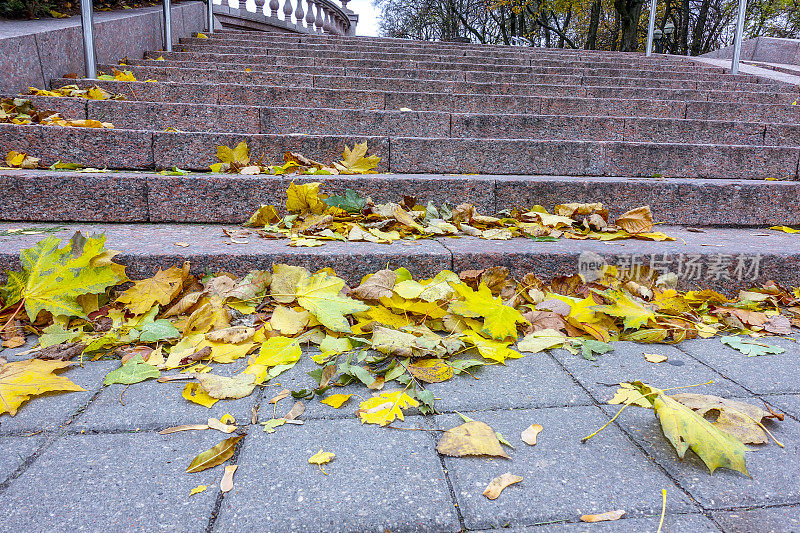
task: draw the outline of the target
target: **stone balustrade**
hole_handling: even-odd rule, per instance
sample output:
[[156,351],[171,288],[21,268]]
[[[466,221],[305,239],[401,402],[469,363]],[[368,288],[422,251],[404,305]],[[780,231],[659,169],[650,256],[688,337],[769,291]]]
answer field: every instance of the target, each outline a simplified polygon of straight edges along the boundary
[[[345,6],[349,0],[342,0],[341,8],[331,0],[259,0],[237,1],[221,0],[219,3],[215,2],[214,9],[215,16],[224,27],[248,28],[257,29],[261,26],[268,26],[281,31],[312,34],[355,35],[355,27],[359,17]],[[238,4],[235,8],[231,3]]]

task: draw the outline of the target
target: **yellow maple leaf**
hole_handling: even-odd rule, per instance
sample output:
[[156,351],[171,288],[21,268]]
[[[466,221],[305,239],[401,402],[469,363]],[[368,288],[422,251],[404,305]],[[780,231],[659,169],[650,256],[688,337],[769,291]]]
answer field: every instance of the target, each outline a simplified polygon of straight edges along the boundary
[[55,375],[54,372],[65,368],[73,364],[68,361],[29,359],[28,360],[6,363],[0,366],[0,414],[9,413],[12,417],[16,414],[19,407],[31,397],[50,392],[69,392],[86,390],[64,377]]
[[217,157],[222,163],[235,164],[242,166],[246,166],[250,161],[249,149],[246,142],[242,140],[234,149],[227,146],[221,145],[217,147]]
[[450,305],[450,312],[454,314],[469,317],[484,317],[484,324],[481,331],[494,339],[501,340],[511,337],[517,339],[517,323],[528,323],[516,309],[504,304],[500,297],[494,298],[487,284],[481,283],[477,292],[465,284],[461,283],[453,283],[453,288],[463,300],[453,301]]
[[465,332],[460,336],[460,340],[464,340],[475,346],[479,353],[482,357],[504,363],[506,358],[520,358],[525,356],[509,347],[512,341],[507,341],[486,339],[474,331],[470,330]]
[[322,467],[323,464],[327,464],[335,458],[335,454],[331,452],[324,452],[321,448],[319,451],[308,459],[309,464],[315,464],[319,466],[320,470],[323,474],[328,475],[326,471]]
[[355,144],[352,150],[345,145],[343,153],[343,160],[338,163],[334,163],[335,168],[342,174],[358,174],[377,173],[372,169],[376,168],[381,159],[379,156],[365,156],[368,149],[366,141],[359,144]]
[[292,182],[287,189],[286,209],[290,212],[294,212],[320,214],[324,212],[328,206],[319,196],[319,190],[321,183],[317,182],[312,182],[298,185]]
[[608,291],[603,294],[611,298],[614,304],[607,305],[595,306],[594,309],[608,315],[616,317],[620,317],[624,319],[624,327],[628,329],[637,329],[656,319],[654,312],[631,298],[625,293],[621,291]]
[[351,327],[344,315],[366,311],[370,307],[363,303],[339,294],[345,284],[344,280],[321,271],[297,283],[296,294],[298,304],[315,316],[319,322],[330,330],[347,333],[351,333]]
[[266,380],[270,368],[273,367],[287,365],[292,365],[298,361],[302,354],[302,350],[297,340],[286,337],[279,336],[269,338],[261,347],[258,354],[255,354],[250,357],[248,367],[242,372],[256,376],[256,384],[261,384]]
[[153,277],[138,281],[118,298],[117,302],[126,305],[128,310],[135,315],[139,315],[148,311],[157,303],[163,306],[169,304],[182,291],[183,283],[189,273],[189,263],[185,262],[182,268],[172,267],[165,271],[159,270]]
[[404,420],[404,415],[402,409],[419,406],[419,402],[413,398],[406,394],[404,390],[399,390],[392,392],[386,392],[364,401],[360,403],[357,413],[361,419],[362,423],[368,423],[382,425],[387,425],[396,419]]

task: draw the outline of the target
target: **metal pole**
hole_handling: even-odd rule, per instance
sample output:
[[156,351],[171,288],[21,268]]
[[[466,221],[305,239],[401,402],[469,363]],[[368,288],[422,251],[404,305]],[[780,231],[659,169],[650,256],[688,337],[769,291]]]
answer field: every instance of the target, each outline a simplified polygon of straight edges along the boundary
[[651,0],[650,5],[650,9],[648,27],[647,41],[646,46],[646,56],[648,57],[652,55],[653,43],[653,38],[655,25],[656,5],[656,0]]
[[208,1],[207,20],[208,28],[207,33],[213,33],[213,28],[214,24],[213,17],[213,4],[212,0],[206,0]]
[[81,0],[81,18],[85,65],[85,74],[87,79],[97,79],[96,60],[95,47],[93,29],[93,11],[92,0]]
[[163,34],[164,40],[164,50],[168,52],[172,51],[171,17],[171,0],[163,0],[163,20],[164,30]]
[[741,52],[744,27],[747,2],[747,0],[739,0],[739,5],[735,37],[733,54],[731,66],[731,74],[737,74],[739,71],[739,64]]

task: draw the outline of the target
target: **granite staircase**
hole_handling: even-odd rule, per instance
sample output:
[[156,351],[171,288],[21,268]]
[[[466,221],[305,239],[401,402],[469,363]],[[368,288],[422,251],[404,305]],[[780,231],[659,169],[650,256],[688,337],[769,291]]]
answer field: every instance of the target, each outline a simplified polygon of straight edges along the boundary
[[[682,57],[423,42],[403,40],[222,31],[205,38],[184,39],[174,52],[153,51],[125,63],[139,82],[52,79],[52,87],[98,85],[127,99],[99,101],[67,98],[29,97],[38,106],[60,112],[66,118],[90,118],[114,123],[114,130],[0,125],[0,150],[24,151],[50,164],[58,160],[117,171],[106,173],[29,170],[0,170],[0,229],[62,224],[64,236],[74,229],[103,230],[133,276],[150,274],[159,268],[189,258],[198,271],[223,268],[239,273],[285,260],[313,267],[331,266],[352,281],[389,263],[426,276],[444,268],[463,269],[505,264],[516,273],[533,270],[545,276],[575,271],[581,252],[595,252],[610,262],[666,266],[682,275],[682,283],[731,289],[770,279],[800,286],[800,236],[766,230],[766,226],[800,224],[800,114],[799,87],[749,75],[738,75]],[[252,238],[244,245],[226,238],[221,228],[241,223],[262,203],[281,204],[291,177],[208,174],[219,144],[232,146],[244,139],[254,153],[278,163],[287,149],[327,162],[341,155],[343,144],[364,141],[382,158],[377,175],[313,177],[333,194],[350,187],[379,201],[395,201],[410,193],[423,202],[472,203],[487,215],[513,206],[602,201],[615,215],[647,203],[675,241],[492,241],[469,238],[420,240],[414,244],[333,243],[317,248],[288,248],[285,242]],[[16,266],[18,251],[42,237],[17,234],[0,238],[0,266]],[[155,171],[175,167],[194,171],[186,176],[167,176]],[[119,65],[101,65],[106,72]]]

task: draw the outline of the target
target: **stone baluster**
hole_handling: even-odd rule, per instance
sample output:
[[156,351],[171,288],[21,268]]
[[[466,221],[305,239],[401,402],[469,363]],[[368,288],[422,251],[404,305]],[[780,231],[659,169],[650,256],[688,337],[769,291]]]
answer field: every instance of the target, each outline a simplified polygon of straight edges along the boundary
[[265,15],[264,11],[265,3],[266,5],[266,0],[254,0],[254,1],[256,8],[256,13],[260,15]]
[[297,0],[297,5],[294,14],[296,22],[295,23],[298,28],[302,30],[303,26],[304,18],[305,14],[302,6],[303,0]]
[[285,21],[290,23],[292,22],[291,18],[294,10],[292,5],[291,0],[285,0],[284,6],[283,7],[284,19]]
[[270,17],[277,19],[278,17],[278,10],[280,6],[279,1],[280,0],[270,0],[269,4],[270,12],[271,10]]
[[314,28],[315,17],[314,10],[314,4],[315,6],[314,0],[307,0],[307,8],[308,8],[305,19],[306,21],[306,26],[308,30],[312,32],[315,31]]
[[315,25],[317,33],[322,33],[323,23],[322,7],[321,7],[320,3],[316,3],[316,12]]
[[330,15],[327,9],[326,9],[322,12],[324,13],[323,32],[327,34],[331,34],[331,22]]

